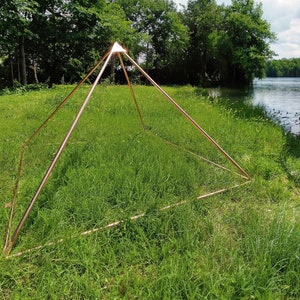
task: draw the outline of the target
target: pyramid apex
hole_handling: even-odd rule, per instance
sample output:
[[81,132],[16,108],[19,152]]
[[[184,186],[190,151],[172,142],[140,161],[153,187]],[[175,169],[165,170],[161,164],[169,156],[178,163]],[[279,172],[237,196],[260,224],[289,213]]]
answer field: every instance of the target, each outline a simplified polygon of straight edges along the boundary
[[126,52],[126,50],[117,42],[115,42],[112,47],[111,51],[112,53],[121,52]]

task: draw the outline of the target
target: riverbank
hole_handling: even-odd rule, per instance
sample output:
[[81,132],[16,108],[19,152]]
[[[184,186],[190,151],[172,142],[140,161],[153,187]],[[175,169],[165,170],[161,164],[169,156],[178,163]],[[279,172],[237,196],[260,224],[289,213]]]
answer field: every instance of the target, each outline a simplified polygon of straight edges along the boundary
[[212,97],[223,99],[235,106],[237,101],[239,105],[242,102],[263,108],[268,116],[272,118],[273,121],[281,125],[285,131],[296,135],[300,135],[300,78],[284,77],[280,77],[276,78],[267,78],[259,80],[255,79],[253,83],[253,86],[246,89],[228,89],[224,88],[220,89],[214,89],[211,91]]
[[[299,265],[300,207],[299,198],[300,170],[298,140],[292,139],[254,107],[242,110],[225,107],[203,95],[203,90],[191,87],[166,87],[166,91],[251,175],[251,181],[246,185],[206,199],[197,200],[198,195],[224,188],[241,181],[241,177],[201,161],[189,152],[193,152],[228,168],[233,168],[174,108],[151,87],[133,86],[146,128],[144,131],[128,86],[98,86],[50,180],[37,203],[11,254],[64,238],[64,242],[34,250],[19,257],[0,258],[0,294],[5,298],[84,298],[88,299],[123,298],[159,299],[244,298],[296,299],[300,298]],[[72,86],[58,86],[49,90],[34,91],[17,95],[4,95],[0,97],[0,129],[1,172],[0,176],[2,201],[0,219],[7,220],[9,204],[12,196],[21,145],[59,104],[71,90]],[[64,107],[26,151],[14,226],[32,195],[88,91],[89,86],[85,86]],[[184,200],[184,204],[165,211],[159,209],[176,203]],[[97,228],[104,228],[88,235],[80,236],[81,232]],[[104,229],[107,225],[122,219],[126,221]],[[3,221],[0,226],[3,236],[7,224]],[[144,214],[141,218],[133,219],[129,217]],[[164,140],[174,142],[178,147],[172,146]]]

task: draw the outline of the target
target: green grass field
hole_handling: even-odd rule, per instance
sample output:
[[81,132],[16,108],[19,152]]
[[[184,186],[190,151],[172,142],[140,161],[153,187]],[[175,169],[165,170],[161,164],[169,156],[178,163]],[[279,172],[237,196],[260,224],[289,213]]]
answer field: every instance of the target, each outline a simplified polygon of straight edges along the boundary
[[[80,120],[52,174],[29,216],[9,257],[0,257],[0,298],[11,299],[300,299],[300,161],[300,139],[284,134],[280,128],[264,117],[261,111],[251,107],[231,108],[209,101],[201,90],[193,87],[165,87],[166,91],[249,173],[252,179],[247,185],[198,201],[196,197],[242,183],[241,177],[203,161],[197,156],[202,156],[231,170],[237,171],[173,106],[152,87],[133,86],[147,130],[142,126],[129,90],[127,86],[109,86],[105,85],[98,86]],[[21,146],[74,87],[57,85],[54,89],[0,96],[0,149],[1,233],[4,238],[9,216],[8,204],[12,201]],[[90,87],[86,84],[50,121],[44,129],[26,148],[13,224],[14,229],[28,205]],[[186,201],[183,205],[164,210],[160,208]],[[119,225],[108,228],[103,227],[120,220]],[[95,232],[83,236],[80,234],[93,228]],[[53,245],[34,249],[53,241]],[[141,214],[146,215],[136,219],[129,218]],[[13,256],[24,251],[21,256]]]

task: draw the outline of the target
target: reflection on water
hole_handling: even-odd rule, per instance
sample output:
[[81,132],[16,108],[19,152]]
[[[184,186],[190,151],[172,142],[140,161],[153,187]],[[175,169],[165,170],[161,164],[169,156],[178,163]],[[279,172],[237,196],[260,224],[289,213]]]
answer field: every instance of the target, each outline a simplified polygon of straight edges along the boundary
[[266,109],[267,113],[282,124],[286,130],[296,134],[300,134],[300,78],[268,78],[260,80],[254,80],[253,88],[246,90],[238,90],[220,89],[211,91],[213,97],[223,97],[232,100],[249,102],[253,104],[262,106]]

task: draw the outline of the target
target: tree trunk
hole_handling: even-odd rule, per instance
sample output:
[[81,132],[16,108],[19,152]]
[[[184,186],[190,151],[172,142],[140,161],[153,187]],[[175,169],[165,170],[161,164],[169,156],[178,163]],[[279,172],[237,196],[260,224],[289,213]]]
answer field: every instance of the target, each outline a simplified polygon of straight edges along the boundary
[[11,54],[9,54],[10,70],[11,83],[13,87],[14,81],[14,73],[13,60]]
[[20,66],[21,84],[26,85],[27,83],[26,65],[25,53],[24,38],[23,36],[21,40],[19,47],[20,45]]
[[18,56],[17,65],[18,79],[19,84],[21,81],[20,65],[20,59]]
[[35,83],[38,84],[39,83],[37,73],[37,64],[34,60],[32,66],[32,67],[34,75]]

